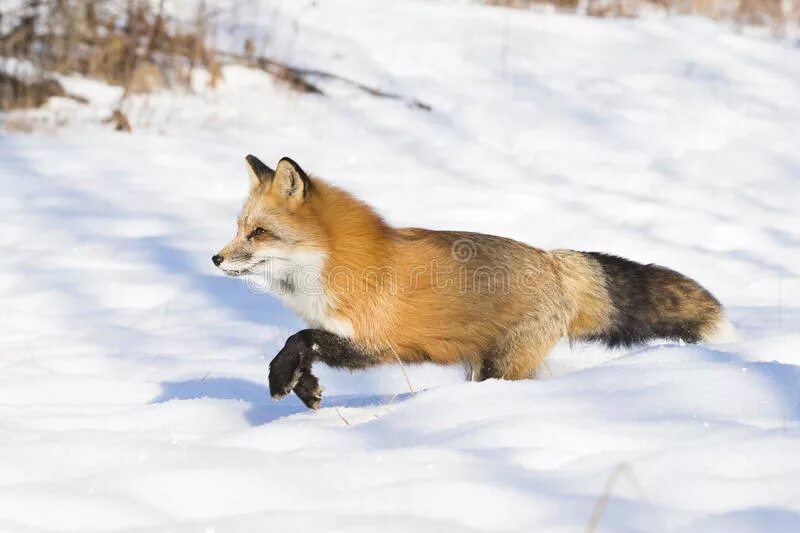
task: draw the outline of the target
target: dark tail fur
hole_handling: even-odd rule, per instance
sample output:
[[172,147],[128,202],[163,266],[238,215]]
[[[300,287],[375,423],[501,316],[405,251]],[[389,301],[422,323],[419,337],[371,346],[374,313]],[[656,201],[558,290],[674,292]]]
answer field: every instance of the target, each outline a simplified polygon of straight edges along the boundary
[[722,324],[726,324],[721,304],[711,293],[693,280],[673,270],[653,264],[645,265],[616,256],[594,252],[583,252],[599,266],[610,302],[611,310],[608,322],[602,330],[591,333],[584,338],[600,341],[611,347],[628,346],[659,338],[696,343],[714,335]]

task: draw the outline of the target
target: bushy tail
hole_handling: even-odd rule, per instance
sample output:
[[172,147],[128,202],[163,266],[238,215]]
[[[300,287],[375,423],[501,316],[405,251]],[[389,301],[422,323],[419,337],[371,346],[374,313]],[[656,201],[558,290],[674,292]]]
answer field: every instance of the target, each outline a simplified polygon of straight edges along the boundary
[[[716,342],[731,340],[732,328],[725,318],[722,306],[714,296],[695,281],[675,271],[656,265],[646,265],[611,255],[593,252],[581,252],[599,287],[591,288],[588,293],[578,297],[576,303],[578,315],[570,329],[570,335],[581,339],[601,341],[610,347],[633,345],[660,338],[695,343],[703,341]],[[587,320],[581,310],[582,302],[587,302],[603,312],[594,311],[594,320]]]

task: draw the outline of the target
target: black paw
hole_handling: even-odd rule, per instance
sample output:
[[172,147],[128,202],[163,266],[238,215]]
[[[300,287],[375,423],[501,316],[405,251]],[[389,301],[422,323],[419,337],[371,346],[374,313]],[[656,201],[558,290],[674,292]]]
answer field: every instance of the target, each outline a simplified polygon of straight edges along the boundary
[[298,383],[302,374],[302,367],[303,359],[301,351],[292,343],[288,342],[285,346],[271,362],[269,366],[269,381],[270,393],[273,398],[279,400],[291,392]]
[[317,378],[309,370],[303,372],[293,389],[295,393],[303,402],[308,408],[317,410],[320,406],[322,395],[322,389]]

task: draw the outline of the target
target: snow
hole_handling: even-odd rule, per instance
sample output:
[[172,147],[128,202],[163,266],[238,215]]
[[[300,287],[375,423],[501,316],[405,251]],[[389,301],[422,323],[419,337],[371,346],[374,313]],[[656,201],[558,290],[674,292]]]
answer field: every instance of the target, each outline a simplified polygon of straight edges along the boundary
[[[597,524],[597,531],[771,532],[800,530],[800,216],[800,127],[800,53],[791,42],[735,33],[724,24],[683,17],[605,20],[450,3],[263,2],[241,35],[262,25],[272,28],[265,52],[299,65],[326,70],[433,105],[432,113],[370,96],[341,83],[318,80],[331,96],[299,95],[257,71],[228,66],[222,87],[212,92],[199,76],[194,94],[161,93],[135,97],[126,106],[135,134],[113,133],[101,123],[120,91],[86,79],[62,78],[67,90],[93,99],[92,107],[54,98],[49,109],[0,118],[36,122],[39,133],[0,135],[0,476],[0,532],[112,531],[146,532],[326,531],[584,531],[610,479],[613,493]],[[698,346],[663,344],[613,352],[592,345],[559,345],[548,363],[551,377],[537,381],[464,383],[460,368],[392,366],[365,372],[316,371],[326,391],[322,410],[309,413],[294,396],[275,403],[266,392],[267,363],[301,322],[276,300],[220,275],[209,259],[231,236],[247,184],[243,156],[251,152],[272,163],[285,155],[370,202],[394,224],[469,230],[505,235],[539,246],[603,251],[670,266],[699,280],[724,302],[740,337],[735,343]]]

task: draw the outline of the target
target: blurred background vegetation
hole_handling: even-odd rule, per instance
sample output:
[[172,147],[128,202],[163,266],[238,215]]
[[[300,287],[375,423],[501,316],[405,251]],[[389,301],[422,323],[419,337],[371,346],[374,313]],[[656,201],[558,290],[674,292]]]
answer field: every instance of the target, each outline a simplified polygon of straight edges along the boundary
[[[337,77],[332,73],[304,70],[260,54],[264,41],[257,45],[250,37],[223,51],[214,46],[220,9],[198,0],[193,17],[180,19],[168,14],[163,0],[5,0],[0,9],[0,111],[39,107],[52,96],[84,100],[66,92],[54,75],[81,75],[123,88],[121,102],[129,95],[168,89],[192,90],[192,73],[198,68],[206,71],[209,86],[215,87],[222,75],[222,65],[232,63],[245,64],[265,70],[298,91],[323,93],[313,82],[316,77]],[[764,26],[779,37],[790,26],[800,23],[800,0],[482,0],[486,4],[523,9],[547,9],[593,17],[638,17],[655,12],[665,14],[690,14],[728,21],[735,24]],[[130,130],[130,124],[119,106],[108,119],[119,130]],[[353,81],[338,78],[376,96],[394,98],[399,97]],[[242,16],[254,3],[246,0],[234,6],[238,16]],[[415,106],[426,107],[422,102],[410,102]]]

